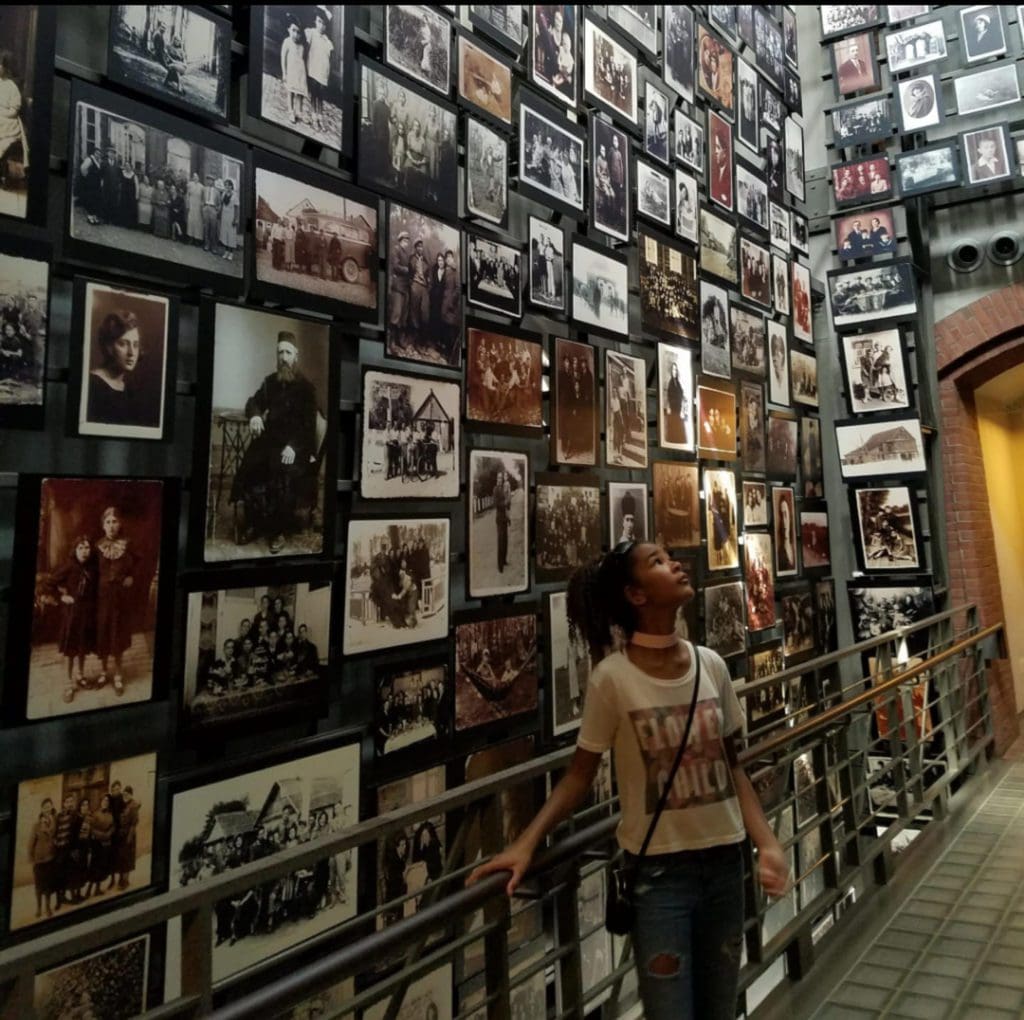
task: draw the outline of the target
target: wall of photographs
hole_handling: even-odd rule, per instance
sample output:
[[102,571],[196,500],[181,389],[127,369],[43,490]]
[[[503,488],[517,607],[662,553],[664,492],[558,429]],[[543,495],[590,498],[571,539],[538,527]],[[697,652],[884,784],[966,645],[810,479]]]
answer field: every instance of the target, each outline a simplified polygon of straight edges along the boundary
[[[586,690],[586,656],[568,640],[564,592],[570,571],[622,538],[654,538],[680,557],[699,584],[686,629],[725,657],[736,680],[763,677],[835,646],[835,608],[824,492],[804,196],[802,107],[794,10],[776,6],[147,7],[4,8],[0,23],[20,44],[1,86],[10,97],[0,194],[3,303],[0,345],[1,502],[10,578],[4,671],[1,925],[5,942],[23,940],[434,794],[574,739]],[[227,979],[433,877],[446,853],[446,819],[440,818],[365,855],[339,860],[273,898],[257,893],[219,915],[215,976]],[[178,931],[111,948],[109,965],[151,974],[150,1001],[177,988]],[[535,805],[510,798],[507,832],[524,823]],[[770,698],[751,704],[751,729],[783,707]],[[525,911],[512,938],[528,943],[541,920]],[[890,505],[892,494],[864,504],[866,519]],[[40,996],[69,983],[52,975]]]

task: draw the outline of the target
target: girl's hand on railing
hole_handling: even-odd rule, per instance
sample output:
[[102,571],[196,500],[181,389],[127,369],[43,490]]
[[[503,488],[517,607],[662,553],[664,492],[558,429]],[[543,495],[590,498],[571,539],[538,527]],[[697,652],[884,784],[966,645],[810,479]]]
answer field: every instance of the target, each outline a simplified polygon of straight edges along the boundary
[[501,871],[511,871],[511,876],[506,886],[506,893],[509,897],[513,896],[532,860],[532,851],[516,842],[506,849],[475,869],[466,880],[466,886],[470,886],[490,874]]
[[759,882],[766,893],[771,896],[780,897],[786,893],[791,884],[790,869],[780,845],[776,842],[759,848],[757,864],[757,873]]

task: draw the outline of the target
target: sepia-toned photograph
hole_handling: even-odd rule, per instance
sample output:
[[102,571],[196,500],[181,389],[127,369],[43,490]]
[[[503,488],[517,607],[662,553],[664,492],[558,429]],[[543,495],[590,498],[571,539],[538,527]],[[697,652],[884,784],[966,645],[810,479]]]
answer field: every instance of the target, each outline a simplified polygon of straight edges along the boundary
[[959,9],[963,58],[969,63],[1006,53],[1007,46],[1002,18],[1002,5],[977,5]]
[[861,212],[851,213],[837,218],[834,222],[834,229],[837,253],[842,260],[852,260],[882,254],[888,254],[895,251],[897,234],[892,207]]
[[458,207],[458,189],[452,186],[458,172],[456,111],[453,106],[420,89],[409,81],[378,65],[360,62],[360,110],[357,176],[360,184],[402,200],[414,195],[418,204],[442,216],[455,217]]
[[668,228],[672,226],[671,196],[672,182],[668,175],[637,158],[636,164],[637,174],[636,194],[638,215],[644,215]]
[[[10,879],[9,927],[13,931],[82,912],[98,913],[122,897],[146,888],[151,884],[157,763],[155,753],[125,759],[106,761],[48,776],[24,780],[18,784]],[[49,860],[40,859],[49,846]]]
[[889,69],[892,75],[926,64],[944,60],[947,56],[946,30],[942,18],[927,22],[921,23],[887,34],[885,38]]
[[783,626],[783,650],[788,666],[797,657],[806,658],[815,651],[816,626],[812,594],[808,591],[795,594],[789,594],[781,596],[781,611]]
[[860,414],[882,411],[893,411],[908,408],[910,396],[906,371],[907,367],[899,329],[894,328],[867,333],[843,335],[840,339],[842,350],[842,364],[846,381],[846,391],[851,413]]
[[572,318],[583,325],[621,335],[629,335],[628,265],[624,259],[591,243],[585,243],[574,235],[572,246]]
[[741,161],[736,163],[736,210],[739,214],[762,230],[767,231],[769,227],[769,204],[766,181],[760,171],[754,171]]
[[755,681],[765,679],[783,671],[784,667],[784,660],[781,641],[774,641],[761,646],[750,654],[748,668],[748,680]]
[[738,523],[735,475],[731,470],[705,468],[703,479],[706,508],[707,559],[710,571],[732,570],[739,567]]
[[517,318],[522,315],[522,249],[478,234],[467,234],[466,242],[467,254],[467,298],[471,304]]
[[630,144],[627,134],[596,114],[590,118],[590,141],[591,191],[590,202],[591,220],[594,227],[619,240],[630,241],[630,197],[632,193],[630,177]]
[[349,523],[345,561],[346,565],[344,653],[348,655],[446,638],[448,632],[449,590],[450,520],[446,518],[379,519],[353,519]]
[[324,176],[298,171],[289,163],[260,155],[255,170],[255,219],[253,280],[260,295],[329,312],[372,316],[378,305],[378,263],[379,229],[378,203],[375,196]]
[[702,371],[725,379],[731,378],[731,360],[729,328],[729,298],[725,289],[701,278],[700,285],[701,332],[701,357]]
[[967,185],[982,185],[1012,176],[1013,166],[1008,133],[1006,124],[1003,124],[962,133],[960,137]]
[[417,664],[377,666],[374,673],[374,734],[376,754],[380,757],[399,752],[425,742],[435,740],[446,735],[451,686],[446,655],[434,662],[424,661]]
[[559,225],[541,219],[535,216],[529,216],[529,237],[530,281],[528,296],[531,303],[543,308],[561,312],[565,312],[565,240],[564,229]]
[[779,578],[796,576],[798,572],[798,546],[796,528],[795,497],[793,488],[785,486],[773,486],[771,490],[775,564],[775,575]]
[[186,725],[199,729],[244,721],[249,726],[262,722],[277,722],[288,712],[300,709],[311,715],[324,696],[324,671],[330,655],[332,586],[330,570],[315,572],[276,571],[273,578],[249,576],[252,585],[242,586],[243,576],[222,576],[223,588],[209,575],[203,575],[203,588],[189,592],[186,603],[182,705]]
[[698,173],[703,175],[704,169],[705,130],[703,125],[697,122],[677,108],[673,112],[675,135],[675,158]]
[[675,187],[675,231],[682,238],[696,244],[698,240],[698,217],[699,201],[697,181],[693,176],[677,167],[674,171]]
[[648,525],[648,490],[646,484],[626,482],[608,482],[609,544],[612,548],[621,542],[639,542],[646,541],[650,533]]
[[739,281],[739,264],[737,250],[738,231],[735,223],[717,215],[703,206],[700,210],[700,263],[701,269],[730,283],[736,285]]
[[546,619],[546,631],[548,638],[547,677],[549,685],[551,708],[552,736],[558,737],[576,730],[580,727],[590,671],[590,654],[585,642],[578,637],[574,640],[568,625],[566,592],[552,592],[545,599]]
[[695,340],[698,335],[697,277],[695,260],[678,246],[642,231],[638,236],[641,325],[644,330],[671,339]]
[[551,441],[551,457],[554,462],[564,464],[596,465],[598,422],[595,350],[591,345],[555,337],[552,355],[554,392],[553,397],[554,408]]
[[948,140],[928,147],[896,155],[896,175],[901,195],[908,197],[959,185],[961,180],[959,147],[956,140]]
[[856,101],[833,110],[831,116],[833,139],[837,147],[864,145],[889,138],[893,134],[895,118],[893,114],[891,97],[886,96],[879,98],[873,97]]
[[795,478],[797,473],[797,437],[798,433],[797,418],[786,412],[771,411],[768,415],[767,427],[766,472],[770,477]]
[[859,557],[862,568],[866,571],[888,571],[919,570],[922,565],[914,516],[914,504],[910,489],[906,485],[887,488],[858,488],[851,491],[860,540]]
[[863,269],[832,270],[827,275],[834,326],[841,327],[885,319],[910,317],[917,312],[917,292],[914,265],[907,259]]
[[259,117],[337,151],[350,152],[352,131],[351,97],[353,24],[351,9],[343,5],[255,6],[250,30],[249,109]]
[[[5,295],[0,330],[0,424],[9,427],[42,428],[44,423],[45,383],[49,333],[50,249],[39,247],[26,240],[13,240],[0,244],[0,290]],[[0,8],[0,25],[5,11]]]
[[532,40],[530,73],[532,82],[571,107],[575,108],[577,96],[577,82],[579,75],[577,44],[577,13],[579,9],[576,5],[561,5],[535,4],[530,6],[530,23]]
[[790,374],[788,340],[785,325],[768,319],[767,323],[770,370],[768,375],[769,385],[769,401],[775,405],[790,406]]
[[450,90],[451,68],[451,23],[445,16],[424,5],[386,5],[385,10],[385,59],[388,64],[446,97]]
[[466,207],[469,214],[503,227],[507,221],[508,211],[507,177],[508,173],[508,142],[506,138],[472,117],[465,117],[466,137],[465,184]]
[[700,545],[701,533],[698,468],[695,463],[683,463],[676,461],[654,461],[653,466],[654,540],[668,549],[694,548]]
[[462,324],[461,276],[461,232],[458,228],[393,201],[388,210],[387,320],[386,353],[392,357],[458,369],[461,361]]
[[469,597],[476,598],[519,592],[529,589],[529,462],[526,454],[504,451],[471,449],[469,453],[467,490],[468,516],[467,584]]
[[746,594],[747,625],[750,630],[757,631],[774,626],[776,621],[772,542],[771,534],[759,532],[744,532],[744,578]]
[[366,371],[363,378],[362,429],[360,472],[360,493],[364,499],[420,499],[457,498],[460,491],[460,442],[461,386],[444,379],[373,369]]
[[513,84],[511,67],[504,60],[481,45],[479,41],[460,31],[457,42],[458,78],[458,94],[461,99],[505,126],[512,127],[512,96]]
[[536,485],[535,519],[536,579],[542,583],[567,580],[575,569],[589,563],[600,555],[602,535],[600,508],[600,490],[597,480],[589,476],[555,474],[538,474]]
[[559,203],[568,214],[582,213],[584,206],[584,166],[586,161],[585,134],[581,128],[565,119],[563,111],[524,94],[519,104],[519,187],[528,194],[532,191],[542,204]]
[[743,380],[740,389],[740,438],[742,463],[744,471],[762,473],[766,471],[765,429],[765,411],[763,385],[759,383],[753,383]]
[[695,409],[692,352],[688,349],[661,342],[658,346],[658,404],[659,444],[662,448],[693,452],[695,448],[694,425],[694,413]]
[[746,60],[737,59],[737,85],[738,101],[737,138],[757,154],[760,150],[761,111],[758,102],[758,73]]
[[705,644],[725,659],[742,653],[746,650],[746,632],[744,606],[743,582],[737,581],[729,583],[703,587]]
[[803,485],[804,498],[819,499],[824,497],[822,448],[821,441],[821,424],[820,419],[804,415],[800,419],[800,436],[801,466]]
[[876,91],[880,86],[880,70],[874,51],[874,35],[870,32],[864,32],[847,36],[832,43],[829,49],[837,91],[841,98],[850,96],[862,91]]
[[454,632],[455,664],[455,730],[460,732],[536,710],[538,706],[539,670],[537,659],[537,619],[534,611],[509,615],[495,616],[472,616],[456,624]]
[[[906,134],[938,125],[944,118],[941,81],[937,73],[933,71],[896,83],[900,132]],[[958,113],[969,112],[963,110],[958,101]],[[968,79],[955,79],[955,87],[961,82]]]
[[734,69],[735,58],[731,49],[713,33],[698,23],[697,38],[697,85],[702,93],[717,104],[731,120],[735,114]]
[[536,429],[542,427],[542,350],[539,342],[524,336],[512,335],[471,325],[467,331],[466,415],[469,420],[522,429]]
[[713,110],[708,110],[709,151],[708,192],[710,199],[731,212],[734,206],[733,181],[733,154],[732,125]]
[[715,459],[731,460],[736,458],[736,432],[735,428],[737,409],[735,390],[709,385],[697,385],[697,409],[698,455]]
[[112,80],[148,95],[218,121],[227,121],[231,79],[232,22],[196,6],[176,5],[111,5],[108,41],[107,74]]
[[646,361],[607,349],[605,362],[606,424],[606,462],[608,466],[638,469],[647,468],[647,430]]
[[692,7],[688,5],[664,5],[663,10],[663,72],[666,83],[676,90],[683,98],[692,103],[694,98],[695,50],[694,15]]
[[755,481],[744,481],[742,485],[743,513],[744,529],[755,527],[767,527],[768,521],[768,514],[767,510],[768,502],[766,483]]
[[468,8],[470,23],[477,29],[494,39],[518,57],[527,37],[528,29],[524,16],[526,5],[484,5],[470,4]]
[[766,370],[766,328],[764,314],[750,311],[736,304],[730,304],[730,324],[732,367],[737,370],[750,373],[764,378]]
[[817,368],[817,359],[812,355],[797,349],[793,349],[790,354],[792,395],[793,402],[815,408],[819,406]]
[[888,156],[877,156],[865,159],[838,165],[833,168],[833,190],[837,206],[856,205],[883,200],[892,196],[893,188]]
[[214,306],[210,382],[206,500],[196,507],[204,561],[219,562],[282,556],[314,556],[326,553],[332,532],[334,487],[325,481],[332,477],[336,445],[336,391],[331,372],[330,328],[328,324],[219,303]]
[[740,277],[740,290],[743,297],[769,309],[772,305],[771,269],[770,250],[742,234],[739,241]]
[[663,163],[668,164],[670,157],[670,121],[669,114],[670,106],[667,94],[648,79],[645,86],[644,152]]
[[835,431],[842,476],[844,480],[862,477],[883,477],[916,474],[927,471],[920,422],[916,417],[883,421],[860,421],[850,424],[837,424]]
[[878,5],[829,5],[820,5],[819,11],[821,20],[821,37],[825,39],[838,35],[845,34],[855,30],[878,25],[882,19],[882,8]]
[[582,26],[584,41],[584,60],[583,77],[584,93],[615,114],[620,115],[633,125],[638,124],[638,66],[636,56],[600,27],[594,19],[584,16]]
[[804,569],[822,568],[830,566],[829,520],[826,511],[800,511],[801,552]]

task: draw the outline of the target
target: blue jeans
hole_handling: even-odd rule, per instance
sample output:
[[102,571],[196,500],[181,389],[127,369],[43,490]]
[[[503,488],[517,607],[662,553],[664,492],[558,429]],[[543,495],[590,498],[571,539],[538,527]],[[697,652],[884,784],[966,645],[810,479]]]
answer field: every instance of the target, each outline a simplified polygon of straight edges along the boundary
[[744,921],[743,844],[738,843],[699,850],[649,856],[642,861],[635,884],[635,914],[633,948],[645,1020],[734,1020]]

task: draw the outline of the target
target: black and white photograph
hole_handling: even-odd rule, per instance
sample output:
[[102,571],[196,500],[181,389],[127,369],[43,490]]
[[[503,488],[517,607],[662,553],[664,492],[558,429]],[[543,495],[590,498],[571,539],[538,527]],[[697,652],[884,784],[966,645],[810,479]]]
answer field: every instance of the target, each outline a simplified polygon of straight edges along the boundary
[[737,249],[737,239],[738,231],[735,223],[718,215],[707,208],[701,207],[700,212],[700,268],[734,285],[739,283],[739,269]]
[[135,90],[217,121],[227,121],[231,79],[230,73],[232,29],[231,22],[198,6],[184,5],[111,5],[108,41],[107,74],[110,79]]
[[827,275],[834,326],[839,327],[880,320],[913,316],[917,310],[916,283],[912,261],[906,259],[863,269],[844,269],[830,271]]
[[663,61],[663,70],[666,83],[678,92],[688,102],[693,102],[695,65],[694,50],[694,17],[692,5],[663,5],[663,36],[664,40]]
[[646,541],[650,533],[648,525],[648,489],[646,484],[629,482],[608,482],[609,540],[609,546],[613,547],[623,541],[638,542]]
[[734,207],[733,137],[731,124],[712,109],[708,113],[709,153],[709,165],[707,185],[709,198],[727,210],[732,211]]
[[[738,520],[735,473],[727,469],[706,469],[703,475],[703,483],[706,508],[707,559],[709,571],[733,570],[739,567]],[[742,623],[743,615],[741,607],[740,618]]]
[[784,5],[782,9],[782,15],[785,59],[788,66],[794,70],[798,69],[799,63],[797,18],[795,9],[789,5]]
[[742,465],[745,471],[763,473],[766,467],[765,434],[765,409],[763,384],[745,381],[741,382],[740,393],[739,422]]
[[589,563],[600,555],[602,534],[600,508],[600,489],[597,479],[586,475],[538,474],[536,482],[535,521],[536,578],[539,583],[566,581],[575,569]]
[[385,59],[388,64],[444,96],[449,96],[451,75],[451,22],[443,15],[424,5],[386,5],[385,10]]
[[767,533],[744,532],[744,577],[746,592],[746,621],[750,631],[759,631],[775,625],[776,621],[772,542],[771,535]]
[[476,113],[490,119],[499,126],[509,128],[512,124],[512,95],[513,85],[512,70],[506,60],[482,45],[478,38],[460,30],[457,39],[457,57],[458,65],[457,91],[459,99],[473,107]]
[[329,324],[218,302],[207,325],[212,342],[205,356],[210,366],[205,443],[196,442],[198,475],[207,479],[205,499],[193,498],[196,539],[201,539],[201,558],[206,562],[225,562],[276,557],[324,555],[332,547],[337,439],[337,371],[330,343]]
[[769,231],[769,202],[766,182],[762,173],[755,170],[742,161],[737,161],[735,169],[736,189],[736,212],[762,231]]
[[856,101],[833,109],[831,116],[833,139],[836,146],[840,148],[866,144],[887,139],[893,134],[895,118],[893,114],[891,97],[885,96],[880,98],[872,97]]
[[445,638],[448,634],[449,586],[450,520],[445,518],[353,519],[349,522],[345,561],[344,622],[344,654],[351,655]]
[[528,297],[531,303],[540,307],[559,312],[565,312],[565,284],[566,280],[564,227],[531,215],[529,219],[529,241],[530,283]]
[[526,591],[529,587],[529,462],[526,454],[505,451],[471,449],[469,453],[467,490],[468,516],[467,586],[470,599]]
[[487,422],[487,431],[530,435],[542,427],[542,349],[538,337],[501,332],[485,328],[488,323],[473,321],[467,332],[466,385],[466,416],[469,422]]
[[785,154],[782,141],[770,134],[766,134],[764,153],[765,159],[764,172],[766,179],[768,192],[771,199],[782,205],[787,201],[785,183]]
[[585,641],[575,640],[569,628],[567,612],[567,593],[562,591],[550,593],[546,599],[546,633],[548,637],[547,666],[553,737],[558,737],[577,730],[580,726],[590,671],[590,655]]
[[[786,109],[781,95],[773,89],[764,77],[759,77],[758,101],[760,110],[761,126],[766,128],[776,136],[781,136],[786,113]],[[761,152],[760,146],[756,151]]]
[[768,503],[767,488],[764,482],[744,480],[742,486],[743,510],[744,529],[755,527],[768,527]]
[[344,314],[372,318],[378,307],[380,206],[375,196],[329,177],[309,172],[289,162],[262,155],[256,157],[254,184],[255,225],[252,276],[254,292],[261,297],[339,315]]
[[[908,79],[896,82],[900,132],[905,134],[923,130],[942,123],[944,116],[941,81],[936,71],[930,71]],[[962,78],[955,81],[959,82],[968,80]]]
[[771,490],[773,531],[775,560],[775,574],[778,578],[796,576],[798,572],[798,549],[794,492],[791,487],[781,486],[773,486]]
[[828,579],[815,582],[813,590],[816,627],[816,637],[821,654],[827,654],[837,648],[838,644],[836,607],[835,600],[835,585],[833,580]]
[[810,274],[809,269],[794,258],[791,262],[791,283],[793,334],[795,338],[809,344],[813,344],[812,300]]
[[605,390],[606,398],[605,421],[606,440],[605,459],[609,467],[643,469],[647,467],[647,426],[646,365],[645,360],[607,349],[605,360]]
[[[313,753],[286,752],[277,762],[225,777],[223,767],[208,774],[212,781],[180,788],[172,795],[169,852],[171,889],[195,885],[259,859],[354,825],[359,820],[360,760],[358,741]],[[349,850],[273,882],[221,900],[214,907],[213,980],[221,980],[256,965],[355,916],[358,881],[358,854]],[[181,967],[181,923],[175,920],[168,927],[167,974],[178,975]]]
[[798,454],[798,433],[797,418],[787,412],[769,411],[767,419],[766,471],[769,476],[775,478],[795,478],[797,474]]
[[780,249],[782,253],[789,255],[792,246],[791,239],[791,223],[788,209],[772,201],[769,208],[770,228],[769,232],[772,245]]
[[453,106],[380,65],[360,61],[360,109],[357,177],[360,184],[403,201],[414,195],[418,205],[443,216],[454,217],[458,211],[458,189],[452,186],[458,171],[456,110]]
[[522,249],[478,234],[467,233],[466,239],[467,261],[467,297],[470,304],[516,318],[522,315]]
[[702,279],[700,283],[701,357],[702,371],[723,378],[731,378],[731,360],[729,330],[729,297],[724,288]]
[[424,499],[457,498],[460,492],[460,424],[462,405],[460,384],[444,379],[369,368],[363,375],[360,493],[364,499]]
[[765,357],[766,339],[765,318],[761,313],[753,312],[735,303],[730,306],[730,326],[733,369],[764,377],[766,372]]
[[800,418],[800,443],[801,467],[804,497],[808,499],[817,499],[824,498],[824,485],[821,437],[821,424],[820,419],[803,414]]
[[856,415],[884,411],[898,411],[910,407],[910,392],[908,384],[907,361],[899,330],[892,328],[867,333],[847,334],[840,337],[842,363],[850,412]]
[[545,205],[553,205],[570,215],[581,213],[584,208],[584,167],[586,160],[585,133],[579,126],[566,120],[564,112],[523,93],[519,108],[519,188]]
[[860,29],[877,25],[882,22],[882,8],[878,5],[823,5],[819,7],[821,22],[821,38],[826,39]]
[[583,325],[620,335],[629,335],[629,322],[628,266],[625,260],[598,246],[574,236],[572,246],[572,318]]
[[637,184],[636,188],[637,215],[643,215],[667,228],[672,229],[672,216],[671,199],[672,181],[666,173],[640,159],[636,159]]
[[667,94],[648,79],[645,84],[644,119],[644,150],[646,154],[666,164],[670,158],[670,123],[669,114],[670,106]]
[[1021,97],[1015,62],[1002,62],[991,67],[953,79],[957,111],[960,116],[992,109],[1019,102]]
[[658,343],[658,441],[661,448],[691,452],[695,451],[694,422],[695,404],[692,353],[689,349],[666,343]]
[[455,731],[461,732],[537,710],[539,685],[537,614],[528,606],[516,607],[531,611],[499,615],[474,613],[457,620],[454,630],[455,672]]
[[616,239],[628,242],[630,238],[630,199],[632,192],[630,177],[631,158],[628,135],[598,115],[590,117],[590,144],[591,188],[590,205],[592,226]]
[[801,511],[800,518],[801,551],[804,570],[830,567],[829,521],[827,511]]
[[927,22],[920,22],[904,29],[886,34],[885,39],[889,70],[892,75],[926,64],[944,60],[947,55],[946,33],[944,24],[941,18]]
[[528,28],[524,16],[526,5],[482,5],[470,4],[468,8],[470,23],[475,27],[498,42],[515,55],[519,55],[527,38]]
[[462,324],[461,276],[462,272],[462,236],[459,228],[393,201],[388,208],[387,315],[385,349],[387,356],[457,369],[461,362]]
[[350,153],[352,140],[352,81],[353,37],[352,10],[344,5],[308,6],[297,7],[277,6],[253,6],[250,32],[249,109],[256,116],[337,151]]
[[756,154],[760,152],[760,138],[761,116],[758,101],[758,73],[745,59],[737,59],[737,91],[738,97],[737,138]]
[[790,237],[792,247],[803,254],[809,256],[810,252],[809,243],[809,226],[807,217],[790,208]]
[[897,242],[894,208],[877,208],[839,216],[833,221],[837,256],[844,261],[855,260],[876,255],[889,254],[895,251]]
[[896,24],[919,16],[928,13],[931,9],[931,5],[886,5],[887,17],[888,24]]
[[740,286],[741,294],[744,298],[769,309],[772,307],[771,262],[769,249],[742,234],[739,241],[740,263]]
[[708,16],[711,23],[719,29],[731,40],[735,41],[737,34],[737,7],[732,5],[718,5],[710,4],[707,9]]
[[447,733],[447,717],[450,713],[451,688],[447,654],[434,660],[427,658],[415,663],[377,666],[374,671],[374,737],[377,757],[396,753],[423,743],[436,740]]
[[577,83],[581,69],[579,65],[577,22],[579,7],[575,5],[534,4],[530,6],[531,46],[531,81],[571,107],[575,108],[577,97]]
[[699,201],[697,181],[691,174],[677,167],[674,171],[675,189],[675,231],[678,236],[695,244],[698,242],[698,219]]
[[768,375],[769,385],[769,399],[771,403],[788,407],[790,403],[790,383],[788,337],[784,323],[768,320],[767,325],[769,362],[770,368]]
[[674,244],[641,231],[638,237],[639,253],[641,324],[643,330],[671,339],[695,340],[698,335],[698,304],[695,260]]
[[697,84],[701,92],[715,103],[731,121],[735,115],[734,66],[735,56],[731,49],[714,33],[698,22],[697,43]]
[[[151,885],[157,764],[155,753],[118,760],[106,760],[58,773],[18,782],[9,879],[8,921],[11,932],[81,913],[99,914],[124,897]],[[50,845],[51,859],[41,867],[37,857],[40,846]]]
[[607,32],[591,17],[584,15],[582,20],[584,65],[583,70],[584,93],[614,115],[619,115],[634,127],[638,122],[638,65],[636,56]]
[[746,651],[746,631],[744,605],[743,582],[736,582],[704,587],[704,614],[705,640],[708,647],[726,659]]
[[241,290],[246,264],[246,149],[240,142],[75,80],[71,98],[68,213],[68,251],[104,265],[119,265],[164,279],[194,280],[196,271],[216,279],[216,286],[224,290]]
[[999,5],[977,5],[959,9],[963,55],[967,64],[1006,53],[1007,47],[1002,16],[1003,7]]
[[699,547],[701,538],[700,490],[697,464],[674,461],[654,461],[653,468],[654,540],[668,549]]
[[698,384],[697,389],[697,438],[698,454],[702,457],[721,460],[733,460],[736,456],[736,437],[737,403],[735,392],[732,388],[724,388],[717,385]]
[[469,214],[499,226],[506,225],[508,214],[508,139],[476,119],[466,116],[465,121],[466,128],[465,191],[466,209]]
[[657,15],[660,5],[606,5],[608,20],[624,32],[625,37],[638,44],[655,60],[658,54]]
[[877,581],[867,584],[860,580],[848,582],[848,594],[855,641],[871,640],[898,628],[909,626],[935,613],[935,599],[930,586],[909,583],[893,585],[883,581]]
[[874,50],[874,32],[863,32],[855,35],[847,36],[832,43],[829,47],[829,54],[836,88],[839,98],[845,98],[860,92],[873,92],[879,89],[881,80],[880,69]]
[[772,294],[774,310],[781,315],[788,316],[792,309],[790,295],[790,275],[789,260],[772,251]]
[[785,172],[786,190],[797,199],[802,202],[805,197],[805,184],[804,180],[805,166],[803,129],[792,116],[785,118]]
[[551,357],[555,368],[553,372],[553,419],[551,433],[551,458],[554,463],[596,466],[598,459],[597,436],[598,432],[597,379],[595,364],[596,349],[589,344],[555,337]]
[[673,112],[675,136],[675,145],[674,152],[676,160],[693,169],[699,174],[703,174],[704,170],[705,131],[703,126],[677,108]]
[[787,68],[785,74],[785,101],[790,110],[802,116],[803,115],[802,88],[799,76],[795,73]]
[[855,488],[850,492],[860,539],[859,558],[861,568],[867,572],[875,571],[888,572],[920,569],[922,565],[915,519],[914,501],[909,488],[904,485],[886,488]]
[[927,470],[922,432],[919,419],[909,418],[881,421],[860,421],[836,424],[835,430],[841,474],[844,480],[878,477],[897,477],[920,474]]
[[[0,291],[5,294],[0,331],[0,424],[6,427],[43,428],[46,390],[45,377],[49,342],[50,247],[27,239],[0,240]],[[0,25],[5,14],[0,8]]]
[[891,197],[893,190],[889,161],[887,156],[875,156],[834,166],[832,172],[833,191],[837,207],[874,203]]
[[315,716],[326,702],[325,671],[331,652],[332,568],[301,568],[267,573],[201,575],[201,586],[187,593],[183,659],[182,713],[186,726],[200,731],[243,722],[247,729],[260,725],[276,725],[289,715]]
[[897,154],[895,173],[902,197],[910,197],[941,189],[959,186],[961,180],[960,153],[956,140],[948,140],[925,148]]
[[758,66],[765,74],[778,90],[782,90],[784,86],[784,47],[781,27],[769,16],[767,7],[755,6],[754,17],[755,52]]
[[819,406],[817,371],[817,359],[812,355],[797,349],[793,349],[790,356],[791,366],[792,402],[815,408]]

